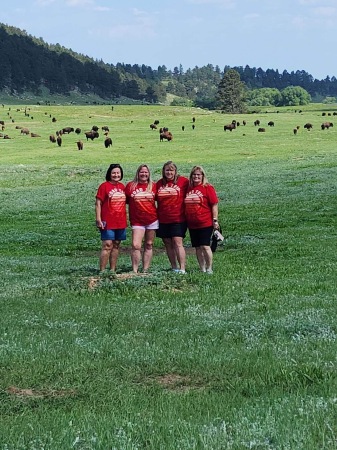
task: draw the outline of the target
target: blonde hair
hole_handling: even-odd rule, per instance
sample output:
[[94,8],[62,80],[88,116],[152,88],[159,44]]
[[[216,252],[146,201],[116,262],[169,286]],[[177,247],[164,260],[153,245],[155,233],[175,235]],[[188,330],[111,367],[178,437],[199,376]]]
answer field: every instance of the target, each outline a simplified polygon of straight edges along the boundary
[[137,168],[135,176],[132,183],[132,188],[133,190],[140,181],[139,178],[139,174],[142,169],[145,168],[148,170],[149,174],[148,184],[146,190],[146,191],[151,192],[152,190],[153,182],[151,178],[151,173],[149,168],[146,164],[142,164]]
[[189,182],[190,186],[194,186],[192,176],[196,170],[200,171],[202,175],[202,180],[201,184],[204,186],[208,184],[208,182],[204,169],[201,167],[203,166],[194,166],[191,170],[189,178]]
[[162,171],[163,185],[167,184],[167,180],[165,174],[165,169],[168,168],[172,170],[175,170],[175,175],[173,179],[173,182],[176,183],[179,176],[176,164],[175,164],[171,161],[167,161],[163,166]]

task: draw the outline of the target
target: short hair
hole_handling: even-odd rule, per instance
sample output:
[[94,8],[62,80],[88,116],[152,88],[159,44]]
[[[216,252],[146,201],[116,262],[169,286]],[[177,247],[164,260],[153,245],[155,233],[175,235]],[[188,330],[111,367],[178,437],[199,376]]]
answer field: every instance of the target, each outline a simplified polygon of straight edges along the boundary
[[111,173],[113,169],[118,168],[120,169],[121,173],[121,181],[123,178],[123,170],[120,164],[116,163],[118,164],[111,164],[108,169],[106,173],[106,181],[111,181]]
[[202,182],[201,184],[205,186],[206,184],[207,186],[208,182],[204,169],[203,170],[202,166],[199,166],[195,165],[191,170],[189,178],[189,182],[190,186],[193,186],[193,180],[192,176],[196,170],[200,171],[202,175]]
[[165,168],[169,167],[168,168],[176,170],[175,171],[175,175],[173,181],[175,183],[176,183],[179,176],[176,164],[172,161],[168,161],[163,165],[162,172],[163,184],[166,184],[167,182],[167,180],[165,174]]

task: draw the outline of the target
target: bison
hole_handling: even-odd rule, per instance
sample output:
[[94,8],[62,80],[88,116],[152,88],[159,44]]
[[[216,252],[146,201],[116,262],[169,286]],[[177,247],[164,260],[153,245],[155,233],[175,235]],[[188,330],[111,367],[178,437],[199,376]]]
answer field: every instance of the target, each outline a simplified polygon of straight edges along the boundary
[[157,126],[153,123],[151,124],[150,125],[150,129],[155,130],[153,129],[157,129]]
[[78,134],[82,133],[81,132],[81,128],[76,127],[78,128],[75,129],[75,133]]
[[109,131],[109,127],[107,126],[103,126],[101,127],[102,131],[110,132]]
[[72,127],[66,127],[62,129],[62,133],[64,134],[68,134],[72,132],[74,132],[74,128]]
[[266,131],[265,128],[258,128],[258,132],[265,132]]
[[106,137],[106,139],[104,141],[105,148],[110,148],[108,147],[112,146],[112,139],[110,137]]
[[94,139],[99,137],[99,133],[96,131],[92,130],[88,132],[85,132],[85,135],[88,142],[88,139],[94,140]]
[[333,127],[333,123],[331,122],[324,122],[323,124],[322,122],[321,128],[322,130],[326,129],[330,129],[328,128]]
[[59,134],[59,136],[57,136],[57,143],[60,148],[62,144],[62,138]]
[[22,128],[21,130],[21,134],[29,135],[30,133],[29,129],[27,128]]
[[304,126],[305,130],[306,128],[308,132],[309,131],[313,128],[313,125],[310,123],[306,123]]
[[171,141],[173,138],[172,133],[169,131],[162,131],[164,132],[160,133],[160,142],[162,142],[165,138],[167,141]]
[[224,125],[224,131],[228,131],[226,130],[233,131],[231,130],[236,129],[236,123],[229,123],[231,124]]
[[77,140],[77,146],[78,150],[83,150],[83,143],[80,139],[78,142]]
[[50,135],[49,138],[50,142],[55,143],[56,142],[56,138],[55,135]]
[[260,119],[259,121],[258,119],[254,121],[254,126],[259,126],[260,124]]
[[267,125],[271,127],[274,126],[274,122],[273,121],[269,121]]

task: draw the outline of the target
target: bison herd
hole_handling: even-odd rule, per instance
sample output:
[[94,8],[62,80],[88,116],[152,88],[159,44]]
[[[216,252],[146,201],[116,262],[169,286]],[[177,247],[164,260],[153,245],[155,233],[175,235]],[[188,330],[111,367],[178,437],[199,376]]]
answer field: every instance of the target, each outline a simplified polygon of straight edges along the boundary
[[[79,138],[82,133],[87,142],[100,138],[100,131],[104,136],[103,144],[106,149],[110,148],[113,144],[112,138],[109,135],[110,130],[108,126],[104,125],[100,129],[97,125],[93,125],[90,130],[82,132],[81,128],[76,128],[69,126],[64,127],[49,135],[49,141],[52,143],[56,143],[61,148],[64,136],[74,133],[78,136],[76,143],[78,150],[83,150],[84,145],[82,140]],[[160,142],[165,140],[169,142],[173,140],[172,132],[166,127],[159,127],[159,136]],[[19,130],[22,136],[26,135],[35,138],[40,138],[42,135],[33,132],[27,127],[16,125],[15,128]],[[232,122],[224,125],[223,128],[225,132],[236,130],[241,124],[236,120],[232,120]],[[253,124],[259,133],[266,133],[266,127],[262,125],[260,119],[254,119]],[[329,121],[325,121],[320,126],[321,130],[329,129],[333,127],[333,123]],[[150,125],[150,130],[158,130],[159,120],[155,119]],[[308,122],[303,125],[303,128],[309,131],[313,129],[313,124]],[[297,135],[300,128],[299,124],[292,130],[294,135]],[[269,127],[275,127],[275,122],[271,120],[265,123]],[[194,116],[192,119],[192,129],[195,130],[196,126],[196,120]],[[0,136],[7,140],[11,138],[6,134],[0,133]],[[25,116],[33,118],[28,111],[30,110],[25,108]],[[1,120],[2,132],[5,128],[5,121]],[[50,115],[52,123],[54,123],[58,120]],[[241,125],[246,126],[247,124],[246,120],[242,120]],[[183,124],[180,129],[185,132],[185,127]],[[13,123],[14,119],[10,117]],[[332,114],[337,116],[337,113]],[[327,114],[322,113],[323,116]]]

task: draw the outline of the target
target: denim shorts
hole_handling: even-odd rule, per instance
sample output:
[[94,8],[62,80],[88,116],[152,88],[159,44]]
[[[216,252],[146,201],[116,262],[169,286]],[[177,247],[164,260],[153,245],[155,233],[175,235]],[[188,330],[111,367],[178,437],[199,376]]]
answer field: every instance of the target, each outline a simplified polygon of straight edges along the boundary
[[111,229],[107,230],[103,229],[105,230],[100,230],[101,234],[101,240],[106,240],[119,241],[126,240],[126,229]]

